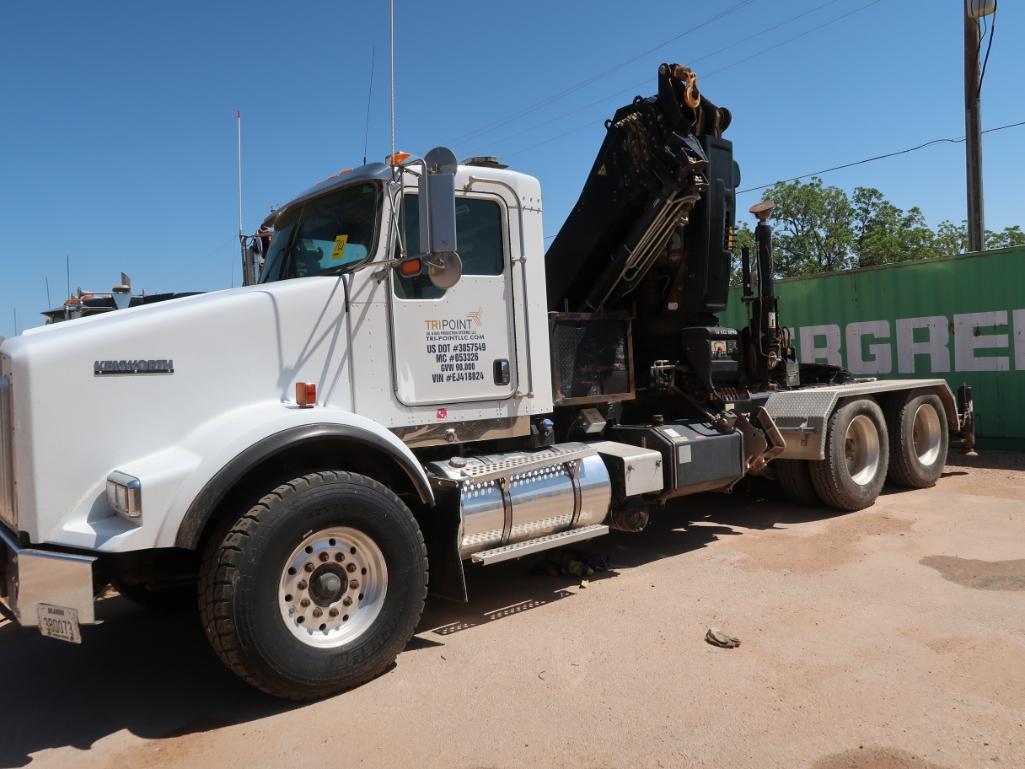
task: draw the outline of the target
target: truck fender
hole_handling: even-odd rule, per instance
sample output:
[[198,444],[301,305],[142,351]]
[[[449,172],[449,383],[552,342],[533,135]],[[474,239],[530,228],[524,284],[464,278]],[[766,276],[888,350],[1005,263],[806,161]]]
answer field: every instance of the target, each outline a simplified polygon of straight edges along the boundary
[[264,461],[304,442],[327,438],[341,439],[385,454],[403,470],[423,503],[430,506],[435,504],[434,496],[425,471],[408,448],[389,433],[379,434],[354,425],[334,423],[312,423],[285,429],[264,438],[242,451],[210,478],[190,504],[179,526],[174,546],[187,549],[197,549],[206,525],[230,490],[252,469]]

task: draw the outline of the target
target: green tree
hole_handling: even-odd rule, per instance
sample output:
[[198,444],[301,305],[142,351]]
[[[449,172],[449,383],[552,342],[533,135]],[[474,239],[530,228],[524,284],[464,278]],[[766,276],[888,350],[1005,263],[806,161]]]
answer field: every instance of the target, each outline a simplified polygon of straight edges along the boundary
[[[936,229],[934,236],[936,255],[941,256],[955,255],[967,252],[967,222],[963,220],[957,225],[945,219]],[[1001,231],[987,230],[985,248],[990,249],[1005,248],[1025,245],[1025,232],[1020,225],[1007,226]]]
[[[777,277],[786,277],[956,255],[967,251],[967,224],[943,221],[933,231],[918,206],[903,210],[889,201],[878,188],[856,187],[851,195],[838,187],[826,186],[815,176],[810,182],[779,182],[765,191],[765,198],[775,203],[770,219],[774,229],[774,258]],[[991,249],[1025,245],[1025,231],[1017,224],[997,232],[986,231],[986,247]],[[740,248],[746,244],[755,252],[753,233],[745,220],[736,232],[733,285],[740,284]]]
[[987,231],[986,236],[986,247],[991,249],[1012,247],[1025,245],[1025,233],[1019,225],[1009,226],[999,232]]
[[778,182],[767,191],[765,197],[775,204],[771,217],[774,228],[774,258],[777,274],[783,277],[846,269],[852,266],[852,246],[854,241],[853,210],[850,199],[841,188],[824,186],[821,179],[813,178],[810,183],[792,182]]
[[936,236],[928,226],[920,209],[916,207],[904,211],[887,200],[879,190],[872,188],[856,187],[852,199],[854,214],[854,261],[858,268],[937,256]]
[[934,237],[937,254],[941,256],[948,256],[963,253],[967,250],[967,225],[966,220],[957,225],[948,220],[943,220],[936,229]]

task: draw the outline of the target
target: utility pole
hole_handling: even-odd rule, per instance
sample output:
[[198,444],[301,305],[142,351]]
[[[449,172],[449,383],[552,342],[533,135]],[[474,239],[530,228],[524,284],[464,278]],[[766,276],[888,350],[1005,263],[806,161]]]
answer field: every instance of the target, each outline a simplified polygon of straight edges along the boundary
[[982,169],[979,60],[980,38],[979,19],[992,13],[996,9],[994,0],[965,0],[964,15],[964,82],[966,138],[967,227],[968,231],[968,252],[985,250],[985,232]]

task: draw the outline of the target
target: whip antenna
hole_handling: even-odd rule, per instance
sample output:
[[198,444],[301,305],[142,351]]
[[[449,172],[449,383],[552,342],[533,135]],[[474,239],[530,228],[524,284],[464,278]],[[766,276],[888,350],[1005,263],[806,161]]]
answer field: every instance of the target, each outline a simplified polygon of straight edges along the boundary
[[242,156],[241,133],[241,114],[240,110],[236,110],[237,136],[237,170],[238,204],[238,231],[240,239],[243,235],[243,201],[242,178]]
[[374,80],[375,62],[376,46],[373,46],[370,73],[370,77],[368,97],[368,102],[366,114],[365,133],[364,147],[363,164],[366,165],[367,161],[367,151],[369,131],[369,127]]
[[[236,108],[237,142],[237,182],[238,204],[238,236],[240,244],[242,272],[242,285],[248,285],[253,282],[250,278],[248,267],[246,238],[244,231],[243,208],[242,163],[241,118],[241,111]],[[233,260],[232,266],[230,287],[234,288],[234,276],[235,264]]]
[[396,149],[395,124],[395,23],[394,0],[390,0],[390,124],[391,146],[391,156],[390,161],[394,164]]

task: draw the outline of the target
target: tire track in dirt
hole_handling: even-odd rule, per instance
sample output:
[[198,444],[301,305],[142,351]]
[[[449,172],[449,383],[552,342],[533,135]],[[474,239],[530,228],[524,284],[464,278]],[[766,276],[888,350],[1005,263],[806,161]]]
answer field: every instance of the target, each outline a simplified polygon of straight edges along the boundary
[[866,749],[860,748],[830,755],[821,759],[814,764],[812,769],[952,769],[925,760],[914,754],[901,750],[879,747],[870,747]]

